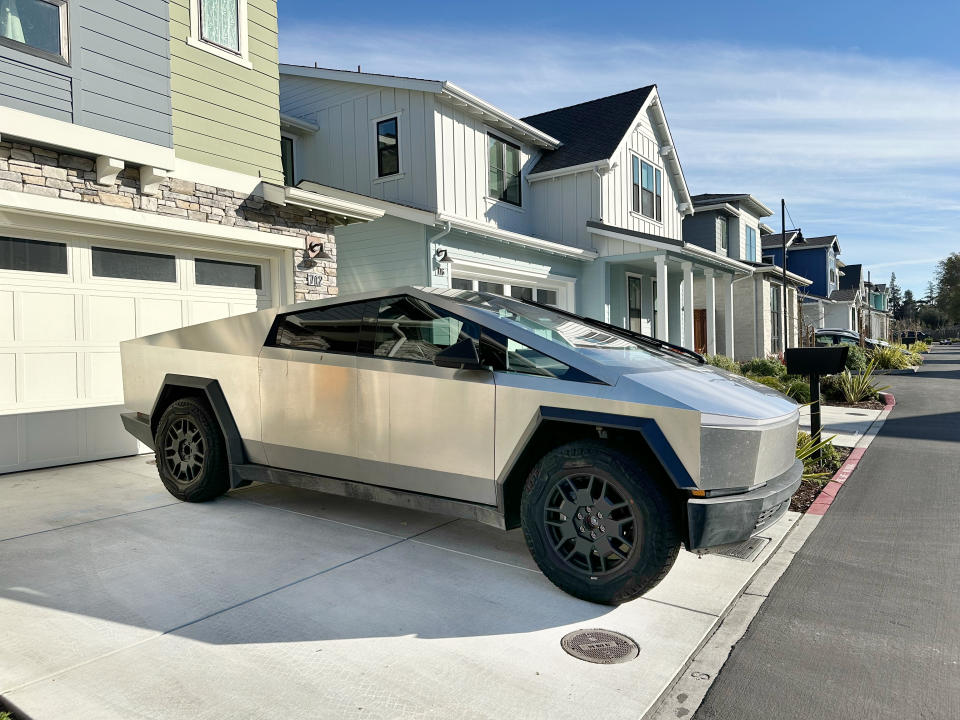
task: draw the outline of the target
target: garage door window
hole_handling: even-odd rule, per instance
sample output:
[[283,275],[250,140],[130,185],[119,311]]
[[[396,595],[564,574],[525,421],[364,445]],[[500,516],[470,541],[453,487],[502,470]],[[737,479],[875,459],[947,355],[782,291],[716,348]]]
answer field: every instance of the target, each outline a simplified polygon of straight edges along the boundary
[[0,269],[20,271],[63,274],[67,274],[67,249],[65,244],[60,243],[5,237],[0,239]]
[[214,286],[252,289],[257,290],[262,289],[261,267],[259,265],[203,259],[197,258],[195,262],[195,278],[196,284]]
[[101,277],[129,279],[145,281],[176,282],[176,261],[174,256],[170,255],[100,247],[92,247],[92,271],[94,276]]

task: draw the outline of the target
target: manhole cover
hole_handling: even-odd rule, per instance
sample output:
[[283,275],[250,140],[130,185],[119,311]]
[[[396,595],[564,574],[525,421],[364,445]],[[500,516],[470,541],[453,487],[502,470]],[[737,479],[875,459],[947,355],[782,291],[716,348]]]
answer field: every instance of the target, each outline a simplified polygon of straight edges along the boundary
[[620,633],[601,629],[588,629],[575,631],[564,636],[561,640],[561,646],[568,654],[584,661],[601,664],[613,664],[627,662],[637,657],[640,650],[639,646],[630,638]]
[[749,562],[753,561],[770,541],[770,538],[758,536],[750,538],[742,542],[719,546],[712,548],[710,553],[734,558]]

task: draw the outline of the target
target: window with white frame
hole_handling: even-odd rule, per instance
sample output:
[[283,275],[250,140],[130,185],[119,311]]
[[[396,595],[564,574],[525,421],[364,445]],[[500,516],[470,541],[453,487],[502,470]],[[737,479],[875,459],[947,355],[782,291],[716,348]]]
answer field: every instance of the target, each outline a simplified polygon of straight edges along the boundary
[[771,350],[775,352],[780,349],[782,333],[781,296],[781,286],[770,283],[770,310],[771,332]]
[[247,67],[253,67],[249,61],[248,50],[247,0],[191,0],[191,35],[187,43]]
[[520,147],[492,134],[488,134],[488,189],[490,197],[499,200],[518,206],[522,205],[521,188],[521,154]]
[[281,137],[281,159],[284,178],[284,185],[293,187],[296,183],[295,162],[294,154],[295,144],[294,138],[283,134]]
[[745,226],[745,238],[746,242],[745,259],[751,262],[755,262],[757,254],[757,233],[756,229],[750,226]]
[[632,210],[657,221],[662,221],[662,171],[635,155],[632,158]]
[[0,0],[0,44],[60,63],[68,63],[67,0]]
[[398,117],[390,117],[377,122],[376,126],[377,144],[377,169],[378,177],[384,177],[400,174],[400,164],[398,122]]
[[720,249],[725,252],[728,250],[729,240],[729,224],[728,219],[724,216],[719,216],[718,219],[719,234],[720,240]]
[[563,288],[557,286],[553,287],[519,281],[502,280],[492,277],[487,279],[473,278],[455,274],[451,279],[451,288],[457,290],[470,290],[495,294],[523,300],[529,300],[566,309],[566,294]]

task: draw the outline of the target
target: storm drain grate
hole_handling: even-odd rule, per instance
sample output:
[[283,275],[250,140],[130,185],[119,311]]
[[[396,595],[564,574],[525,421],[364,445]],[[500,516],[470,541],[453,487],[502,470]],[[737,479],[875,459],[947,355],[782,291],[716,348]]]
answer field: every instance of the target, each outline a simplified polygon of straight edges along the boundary
[[584,661],[601,664],[613,664],[627,662],[637,657],[640,650],[639,646],[630,638],[620,633],[601,629],[588,629],[575,631],[564,636],[561,640],[561,647],[570,655]]
[[770,538],[757,536],[742,542],[718,546],[711,549],[711,553],[750,562],[757,558],[760,553],[770,541]]

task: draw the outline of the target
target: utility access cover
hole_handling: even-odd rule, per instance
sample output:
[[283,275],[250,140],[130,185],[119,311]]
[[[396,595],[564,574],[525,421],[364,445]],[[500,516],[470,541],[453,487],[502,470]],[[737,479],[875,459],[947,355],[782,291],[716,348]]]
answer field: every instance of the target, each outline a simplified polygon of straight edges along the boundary
[[766,537],[756,536],[742,542],[719,546],[710,549],[711,553],[750,562],[756,559],[771,539]]
[[567,653],[576,658],[589,662],[601,664],[613,664],[627,662],[637,657],[640,650],[639,646],[630,638],[620,633],[601,629],[589,629],[572,632],[561,638],[561,646]]

